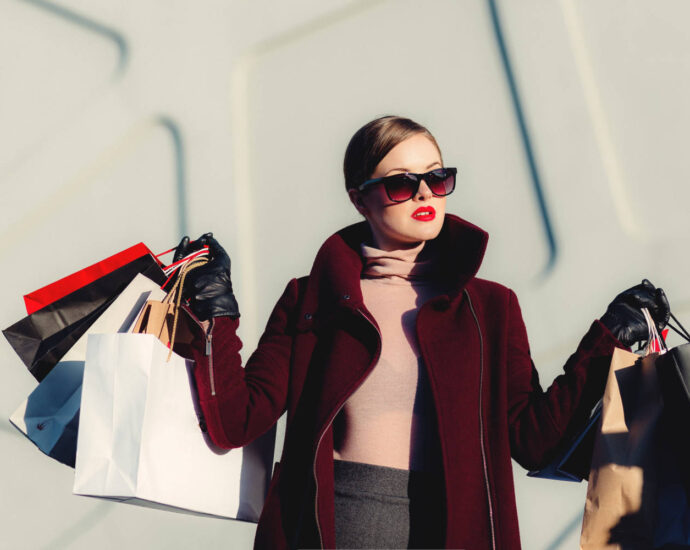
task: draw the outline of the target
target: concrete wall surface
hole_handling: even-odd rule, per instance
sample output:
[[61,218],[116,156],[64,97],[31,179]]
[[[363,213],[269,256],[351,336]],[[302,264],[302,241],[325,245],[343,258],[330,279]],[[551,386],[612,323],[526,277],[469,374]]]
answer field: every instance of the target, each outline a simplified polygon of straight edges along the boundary
[[[447,165],[459,168],[458,185],[446,208],[486,229],[492,237],[480,275],[514,288],[520,300],[542,385],[549,386],[591,323],[617,293],[646,277],[666,290],[676,315],[690,324],[690,260],[686,256],[690,168],[685,150],[690,126],[690,36],[686,29],[690,4],[681,0],[638,1],[546,0],[293,0],[106,1],[102,0],[0,0],[0,324],[3,328],[24,317],[22,295],[142,240],[156,252],[173,247],[182,235],[212,231],[233,257],[233,280],[242,310],[243,357],[253,350],[272,307],[290,278],[308,273],[318,247],[331,233],[359,218],[343,190],[342,157],[350,136],[364,123],[383,114],[403,114],[424,123],[437,137]],[[255,525],[155,510],[72,495],[73,471],[43,455],[5,420],[0,423],[0,548],[56,549],[117,548],[251,548]],[[586,485],[528,479],[517,464],[514,469],[523,548],[531,550],[577,549]],[[4,383],[0,384],[0,416],[6,419],[37,384],[3,338],[0,347]]]

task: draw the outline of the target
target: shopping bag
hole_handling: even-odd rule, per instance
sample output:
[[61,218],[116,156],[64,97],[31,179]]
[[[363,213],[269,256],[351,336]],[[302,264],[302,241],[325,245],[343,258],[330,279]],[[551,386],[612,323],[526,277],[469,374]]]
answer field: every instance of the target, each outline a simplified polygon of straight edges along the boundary
[[30,314],[50,304],[84,286],[131,262],[136,259],[151,253],[149,249],[141,242],[133,246],[92,265],[54,282],[24,296],[27,313]]
[[[596,436],[587,492],[580,544],[581,550],[619,549],[653,549],[657,496],[657,477],[659,433],[657,427],[663,408],[655,364],[658,353],[648,353],[645,357],[617,348],[613,354],[602,403],[601,422]],[[663,343],[648,312],[643,309],[650,331],[647,349],[663,349]]]
[[60,359],[89,328],[124,288],[140,273],[159,284],[164,284],[166,277],[158,263],[151,255],[147,254],[113,271],[35,312],[4,330],[3,334],[35,378],[41,381]]
[[643,548],[653,548],[656,491],[655,466],[656,428],[662,407],[654,363],[656,355],[649,355],[643,358],[622,349],[616,349],[613,355],[603,401],[601,422],[595,442],[587,492],[580,545],[581,550]]
[[[673,449],[682,464],[690,464],[690,343],[688,343],[671,349],[657,360],[656,365],[659,382],[664,402],[664,418],[668,431],[677,436],[672,438]],[[682,473],[688,493],[690,494],[690,468],[685,468]]]
[[208,262],[208,258],[195,255],[191,259],[179,267],[180,272],[171,288],[162,300],[148,300],[142,309],[141,313],[133,329],[133,333],[150,334],[155,336],[172,351],[179,351],[175,346],[176,342],[180,346],[189,345],[193,339],[193,332],[190,323],[194,323],[180,306],[182,295],[182,291],[187,274],[192,270]]
[[655,548],[665,544],[690,545],[690,470],[687,466],[690,462],[690,343],[672,348],[663,355],[659,356],[655,363],[661,392],[664,403],[664,411],[662,417],[663,434],[661,464],[659,469],[657,523],[655,533]]
[[274,430],[245,447],[224,452],[212,446],[199,427],[198,401],[191,371],[194,363],[173,353],[168,361],[169,351],[153,334],[100,334],[89,336],[83,384],[80,424],[75,473],[74,493],[122,500],[139,504],[170,507],[175,509],[258,522],[269,480],[273,454]]
[[89,334],[128,332],[148,298],[161,298],[166,295],[157,284],[139,273],[122,293],[117,297],[79,340],[70,349],[21,405],[15,411],[10,418],[13,425],[28,437],[41,451],[60,462],[73,467],[75,463],[81,393],[87,338]]
[[570,438],[566,442],[548,465],[541,469],[528,472],[529,477],[578,482],[588,478],[590,470],[596,432],[600,421],[602,408],[601,399],[594,407],[586,424]]
[[679,461],[679,457],[674,448],[676,440],[684,438],[678,436],[683,432],[674,431],[671,426],[667,426],[667,415],[665,410],[660,420],[661,435],[657,450],[658,456],[658,463],[656,475],[656,509],[653,547],[666,550],[686,548],[690,548],[690,507],[688,494],[684,484],[687,477],[687,464]]

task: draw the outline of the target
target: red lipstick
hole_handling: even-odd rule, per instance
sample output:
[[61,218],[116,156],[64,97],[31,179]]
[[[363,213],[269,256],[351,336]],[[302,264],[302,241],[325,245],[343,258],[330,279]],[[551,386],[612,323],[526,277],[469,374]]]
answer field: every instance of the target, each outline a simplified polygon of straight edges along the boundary
[[435,209],[430,206],[418,207],[412,214],[411,217],[418,221],[431,221],[435,218],[436,214]]

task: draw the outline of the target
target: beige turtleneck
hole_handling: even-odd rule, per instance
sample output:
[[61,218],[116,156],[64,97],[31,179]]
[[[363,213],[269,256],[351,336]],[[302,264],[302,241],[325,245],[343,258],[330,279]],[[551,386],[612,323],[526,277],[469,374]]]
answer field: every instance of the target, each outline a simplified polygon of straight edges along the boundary
[[373,370],[347,401],[334,421],[334,458],[410,470],[434,470],[438,468],[438,441],[434,409],[425,368],[419,352],[415,328],[417,312],[423,303],[443,291],[434,281],[433,270],[436,264],[434,258],[418,261],[424,242],[417,247],[405,250],[384,251],[362,244],[361,249],[365,262],[361,283],[364,303],[379,325],[382,339],[381,355]]

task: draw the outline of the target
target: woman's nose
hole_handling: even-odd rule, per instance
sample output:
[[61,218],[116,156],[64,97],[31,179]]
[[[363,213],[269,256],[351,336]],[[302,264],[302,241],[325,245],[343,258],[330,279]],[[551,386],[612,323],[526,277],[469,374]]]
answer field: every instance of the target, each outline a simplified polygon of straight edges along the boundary
[[426,200],[432,198],[433,194],[427,184],[423,179],[418,188],[416,195],[416,199],[422,199]]

